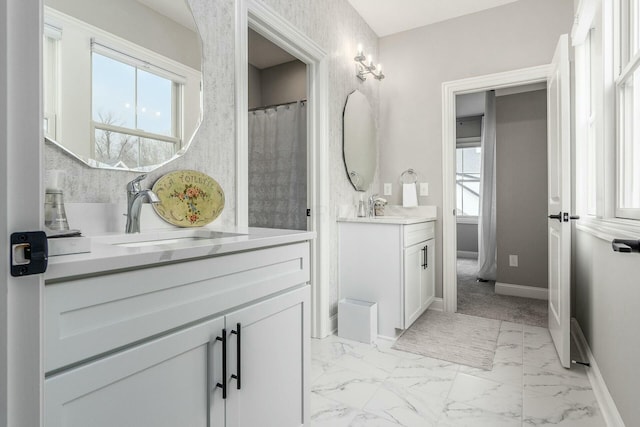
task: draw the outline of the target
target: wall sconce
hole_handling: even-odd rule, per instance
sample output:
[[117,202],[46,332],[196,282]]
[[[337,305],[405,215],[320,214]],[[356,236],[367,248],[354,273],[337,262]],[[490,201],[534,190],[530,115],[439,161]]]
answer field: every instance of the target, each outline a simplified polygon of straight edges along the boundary
[[353,58],[357,62],[356,67],[356,75],[360,80],[365,81],[366,79],[366,74],[371,74],[375,79],[380,80],[386,78],[382,72],[382,68],[381,64],[375,65],[371,55],[367,58],[363,52],[362,45],[359,43],[357,55]]

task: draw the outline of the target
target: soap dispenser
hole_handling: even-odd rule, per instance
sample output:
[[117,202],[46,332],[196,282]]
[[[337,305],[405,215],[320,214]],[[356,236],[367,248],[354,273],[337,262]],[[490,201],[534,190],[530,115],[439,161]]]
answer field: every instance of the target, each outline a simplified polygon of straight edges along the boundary
[[364,193],[360,191],[359,196],[359,200],[357,212],[357,216],[360,217],[366,217],[366,210],[364,198]]
[[62,186],[64,181],[64,176],[65,172],[61,170],[52,170],[47,173],[47,182],[45,194],[45,226],[52,230],[69,230],[69,227],[64,206]]

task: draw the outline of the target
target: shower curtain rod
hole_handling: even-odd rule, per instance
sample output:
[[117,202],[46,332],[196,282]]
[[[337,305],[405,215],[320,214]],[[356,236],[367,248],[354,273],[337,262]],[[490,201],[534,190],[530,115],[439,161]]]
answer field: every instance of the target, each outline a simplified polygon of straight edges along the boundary
[[264,110],[272,108],[276,108],[280,106],[295,104],[299,102],[307,102],[307,98],[296,101],[293,101],[285,103],[269,105],[260,107],[256,107],[248,110],[250,112],[261,110]]

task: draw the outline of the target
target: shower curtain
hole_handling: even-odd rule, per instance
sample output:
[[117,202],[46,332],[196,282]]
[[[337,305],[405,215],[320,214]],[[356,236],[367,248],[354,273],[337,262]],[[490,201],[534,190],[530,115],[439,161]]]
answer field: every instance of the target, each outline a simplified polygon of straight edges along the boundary
[[306,102],[298,102],[249,112],[249,225],[253,227],[280,228],[302,230],[307,230],[307,152],[306,129]]
[[484,280],[496,280],[497,262],[496,219],[496,134],[495,91],[488,91],[485,98],[485,111],[481,141],[482,153],[480,181],[480,205],[478,221],[478,270],[477,277]]

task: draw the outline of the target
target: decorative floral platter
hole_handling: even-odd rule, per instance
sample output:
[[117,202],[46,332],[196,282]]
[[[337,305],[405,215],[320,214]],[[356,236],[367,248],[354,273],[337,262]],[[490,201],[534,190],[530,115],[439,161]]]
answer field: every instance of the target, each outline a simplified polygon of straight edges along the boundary
[[203,226],[211,222],[218,217],[224,208],[225,200],[224,193],[218,182],[206,174],[191,170],[180,170],[166,174],[157,180],[152,189],[162,203],[153,204],[154,209],[159,216],[171,224],[182,227],[194,227]]

